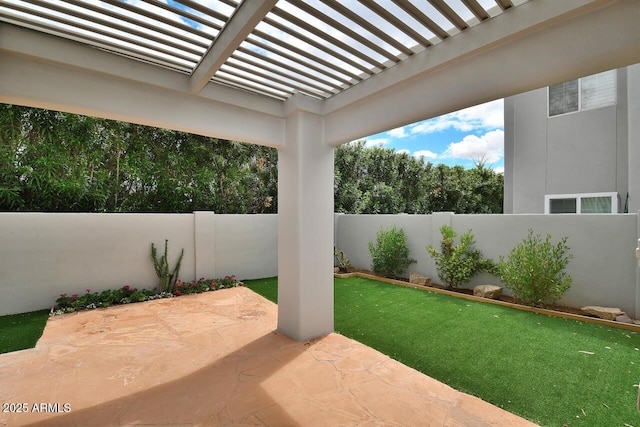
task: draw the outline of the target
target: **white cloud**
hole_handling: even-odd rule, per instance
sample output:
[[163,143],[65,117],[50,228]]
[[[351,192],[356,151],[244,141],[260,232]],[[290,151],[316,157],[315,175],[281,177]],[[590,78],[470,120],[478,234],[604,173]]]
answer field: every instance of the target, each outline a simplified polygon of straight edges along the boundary
[[410,151],[406,149],[400,149],[402,150],[397,150],[396,153],[399,154],[410,154]]
[[493,168],[493,170],[497,173],[504,174],[504,167],[497,167]]
[[417,151],[412,155],[417,158],[423,157],[426,159],[435,159],[439,157],[439,155],[429,150],[419,150],[421,151]]
[[390,139],[386,138],[377,138],[375,139],[370,139],[366,140],[365,145],[366,148],[369,148],[377,146],[381,146],[390,142]]
[[466,135],[461,142],[451,143],[443,154],[444,157],[462,159],[485,162],[489,164],[496,162],[502,159],[504,155],[504,131],[500,130],[493,130],[479,137],[475,135]]
[[405,130],[405,127],[400,127],[387,131],[387,133],[390,137],[397,138],[403,138],[407,136],[408,136]]
[[492,129],[503,128],[504,124],[503,111],[503,99],[498,100],[479,105],[448,114],[416,124],[410,127],[409,133],[414,134],[425,134],[439,132],[449,129],[453,129],[464,132],[469,132],[478,129]]

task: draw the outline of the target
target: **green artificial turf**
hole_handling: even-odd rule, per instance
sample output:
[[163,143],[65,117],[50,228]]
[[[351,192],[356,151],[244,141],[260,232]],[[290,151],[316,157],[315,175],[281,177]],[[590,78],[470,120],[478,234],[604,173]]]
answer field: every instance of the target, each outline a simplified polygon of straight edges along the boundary
[[49,316],[49,310],[43,310],[26,313],[11,315],[0,316],[0,353],[4,353],[31,348],[35,347],[36,343],[42,334],[47,320]]
[[[640,412],[636,407],[640,369],[640,334],[625,330],[536,314],[485,303],[481,303],[361,278],[335,279],[335,328],[337,332],[370,346],[393,358],[457,389],[473,395],[544,426],[627,426],[640,427]],[[246,282],[247,287],[275,302],[277,294],[277,278]]]

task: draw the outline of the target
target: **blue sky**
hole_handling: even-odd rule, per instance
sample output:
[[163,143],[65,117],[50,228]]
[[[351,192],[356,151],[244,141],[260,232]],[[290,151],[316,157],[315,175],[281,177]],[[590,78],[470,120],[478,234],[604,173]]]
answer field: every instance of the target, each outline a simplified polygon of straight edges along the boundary
[[504,172],[504,131],[503,100],[498,100],[472,107],[432,119],[416,123],[359,139],[367,139],[367,146],[381,145],[386,148],[392,148],[399,152],[404,152],[417,157],[424,156],[425,160],[435,164],[442,163],[448,165],[461,165],[467,168],[473,168],[478,160],[483,160],[486,166],[494,169],[499,172]]

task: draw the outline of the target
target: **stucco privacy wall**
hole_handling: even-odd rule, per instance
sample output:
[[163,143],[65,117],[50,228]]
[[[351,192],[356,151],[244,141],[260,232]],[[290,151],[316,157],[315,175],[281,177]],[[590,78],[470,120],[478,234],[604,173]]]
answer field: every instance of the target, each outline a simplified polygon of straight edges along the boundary
[[[551,233],[554,243],[564,236],[569,236],[568,243],[574,257],[567,270],[573,279],[573,285],[560,302],[575,306],[596,304],[620,307],[632,316],[640,315],[640,291],[636,277],[637,271],[635,250],[638,233],[638,214],[602,215],[457,215],[445,213],[430,215],[336,215],[336,244],[339,249],[344,250],[354,267],[370,268],[371,263],[367,243],[374,240],[379,229],[396,225],[407,233],[411,256],[418,261],[409,267],[408,271],[415,271],[437,279],[435,265],[425,249],[430,243],[439,248],[441,224],[450,224],[459,234],[471,228],[476,238],[476,246],[488,257],[497,260],[500,255],[508,255],[512,248],[526,236],[529,228],[540,234]],[[499,278],[483,273],[472,280],[467,287],[481,283],[500,284]]]
[[235,275],[242,280],[278,276],[278,253],[277,248],[278,218],[277,214],[260,215],[215,215],[215,265],[216,277],[228,275]]
[[162,252],[165,238],[169,240],[169,262],[174,265],[181,247],[185,249],[180,275],[183,280],[191,280],[202,276],[213,277],[235,274],[240,280],[277,275],[277,215],[215,215],[210,212],[197,212],[193,214],[101,214],[69,213],[0,213],[0,315],[24,312],[50,307],[60,293],[84,293],[87,288],[97,292],[125,285],[152,288],[157,280],[150,258],[150,245],[153,241]]

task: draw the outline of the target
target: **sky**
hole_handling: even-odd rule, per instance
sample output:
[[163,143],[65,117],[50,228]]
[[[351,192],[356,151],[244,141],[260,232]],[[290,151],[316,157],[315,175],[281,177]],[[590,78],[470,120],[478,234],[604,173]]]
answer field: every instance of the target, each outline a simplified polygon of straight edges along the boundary
[[483,161],[486,167],[492,168],[498,172],[504,172],[504,129],[503,100],[500,99],[428,120],[419,122],[377,134],[357,139],[367,141],[367,146],[382,146],[417,157],[423,156],[425,160],[435,164],[460,165],[466,168],[473,168],[478,161]]

